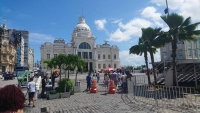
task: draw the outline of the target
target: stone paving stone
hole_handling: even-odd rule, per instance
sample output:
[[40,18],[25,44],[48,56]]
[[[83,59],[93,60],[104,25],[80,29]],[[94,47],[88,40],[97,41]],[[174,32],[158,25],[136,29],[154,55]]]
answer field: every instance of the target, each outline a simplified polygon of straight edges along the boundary
[[144,103],[137,102],[130,96],[128,94],[120,93],[121,92],[114,94],[108,94],[105,90],[101,81],[101,83],[97,83],[97,85],[99,92],[97,93],[92,94],[88,92],[85,91],[86,87],[86,81],[84,80],[80,80],[81,82],[81,91],[80,93],[76,93],[68,98],[63,98],[50,100],[44,99],[38,99],[36,102],[36,107],[34,108],[30,107],[25,109],[25,113],[40,113],[40,108],[45,107],[49,107],[50,113],[133,113],[131,112],[138,113],[152,113],[154,112],[150,110],[152,106],[148,106],[143,104]]

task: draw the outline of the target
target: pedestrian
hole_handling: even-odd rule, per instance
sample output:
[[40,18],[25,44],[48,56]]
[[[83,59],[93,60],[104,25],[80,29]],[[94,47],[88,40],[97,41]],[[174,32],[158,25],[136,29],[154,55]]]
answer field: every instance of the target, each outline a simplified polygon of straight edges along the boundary
[[20,88],[19,88],[14,85],[8,85],[2,88],[0,88],[0,113],[24,113],[23,110],[25,107],[24,103],[25,103],[26,98],[24,97],[24,93],[22,92]]
[[29,101],[28,105],[31,105],[31,100],[33,103],[33,107],[35,107],[35,101],[34,97],[36,89],[36,84],[33,80],[33,78],[30,78],[30,82],[29,82],[27,87],[29,96]]
[[96,77],[96,72],[94,70],[93,75],[93,77]]
[[97,77],[97,83],[99,83],[100,77],[99,70],[96,75]]
[[117,90],[118,90],[118,74],[114,71],[112,75],[111,76],[111,77],[114,82],[114,84]]
[[51,77],[53,78],[51,78],[52,88],[54,88],[55,84],[55,77],[56,79],[59,75],[59,74],[56,70],[52,75]]
[[118,71],[117,75],[118,73],[118,85],[122,84],[121,80],[122,82],[122,76]]
[[[47,79],[46,75],[45,75],[42,80],[42,86],[41,97],[44,98],[45,96],[44,95],[45,91],[45,87],[47,83],[47,81],[46,77]],[[48,75],[48,74],[47,73],[47,75]]]
[[122,83],[123,91],[126,92],[127,92],[127,75],[125,74],[123,75],[122,76]]
[[87,85],[87,89],[85,90],[90,91],[91,86],[92,82],[92,79],[91,72],[89,72],[87,78],[86,76]]
[[104,75],[104,79],[105,91],[106,93],[108,90],[109,78],[108,74],[106,72]]

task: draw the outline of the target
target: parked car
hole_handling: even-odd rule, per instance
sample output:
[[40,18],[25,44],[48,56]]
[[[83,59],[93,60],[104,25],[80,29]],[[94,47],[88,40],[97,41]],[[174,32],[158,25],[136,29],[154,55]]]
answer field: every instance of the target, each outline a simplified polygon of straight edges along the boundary
[[4,80],[6,80],[11,79],[11,80],[15,79],[15,78],[14,74],[8,73],[6,74],[4,74]]

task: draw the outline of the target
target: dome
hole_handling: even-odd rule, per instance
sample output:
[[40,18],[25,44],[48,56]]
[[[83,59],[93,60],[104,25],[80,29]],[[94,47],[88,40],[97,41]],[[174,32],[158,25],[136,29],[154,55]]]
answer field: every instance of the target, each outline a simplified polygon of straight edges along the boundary
[[90,33],[91,31],[89,26],[85,23],[85,19],[82,17],[80,17],[79,20],[78,24],[76,25],[73,31],[73,33],[83,32]]

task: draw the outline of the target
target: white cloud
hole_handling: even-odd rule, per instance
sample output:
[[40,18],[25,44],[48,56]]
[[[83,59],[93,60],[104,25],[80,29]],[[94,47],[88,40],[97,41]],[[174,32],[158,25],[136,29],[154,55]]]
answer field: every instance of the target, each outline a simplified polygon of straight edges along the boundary
[[156,13],[156,8],[152,7],[147,7],[141,12],[143,13],[141,13],[143,17],[147,18],[151,18],[153,20],[158,21],[156,20],[161,20],[160,15],[161,17],[161,13]]
[[46,34],[32,33],[30,33],[29,36],[30,38],[29,39],[30,43],[45,44],[43,43],[47,42],[53,42],[53,41],[55,38],[53,36]]
[[162,28],[162,31],[166,31],[164,32],[169,31],[169,27],[166,27]]
[[95,23],[98,30],[105,30],[105,24],[107,23],[106,19],[103,19],[99,20],[95,20]]
[[200,22],[200,9],[199,11],[200,5],[200,1],[198,0],[185,0],[185,2],[181,5],[180,9],[180,13],[183,17],[184,16],[185,19],[190,16],[192,20],[192,22]]
[[[200,20],[200,11],[199,9],[200,5],[200,1],[198,0],[168,0],[169,12],[170,13],[175,12],[172,10],[177,10],[176,12],[182,15],[185,19],[190,16],[191,18],[192,16],[192,22],[199,22]],[[166,1],[164,0],[151,0],[151,2],[157,4],[155,5],[164,7],[163,10],[163,12],[166,7]]]
[[149,21],[144,19],[139,18],[135,18],[131,20],[128,23],[124,24],[120,22],[118,25],[118,27],[115,32],[111,33],[110,32],[110,36],[109,40],[111,41],[118,42],[126,41],[130,39],[132,39],[130,38],[134,36],[138,37],[141,36],[141,28],[145,28],[150,26],[153,24]]
[[[129,50],[124,50],[120,52],[119,53],[121,59],[120,59],[121,61],[121,65],[124,66],[130,65],[135,67],[143,65],[145,65],[144,54],[142,56],[133,54],[129,54]],[[160,60],[160,51],[161,50],[157,49],[157,53],[155,55],[154,53],[154,58],[155,62],[161,61]],[[150,59],[150,55],[148,55],[149,63],[152,61]],[[149,67],[153,67],[152,66],[150,63],[149,65]]]
[[151,19],[154,23],[156,27],[163,27],[164,26],[162,22],[159,21],[162,21],[161,16],[160,18],[161,14],[162,13],[155,12],[157,11],[156,8],[151,6],[152,7],[147,7],[142,11],[141,15],[146,18]]
[[[180,8],[182,4],[185,0],[168,0],[168,5],[169,9],[176,10],[174,9],[179,9]],[[151,0],[151,2],[156,4],[158,6],[162,6],[166,7],[166,0]],[[191,1],[193,0],[189,0]],[[163,10],[164,12],[164,9]]]
[[121,19],[117,19],[111,22],[112,23],[119,23],[123,20]]

